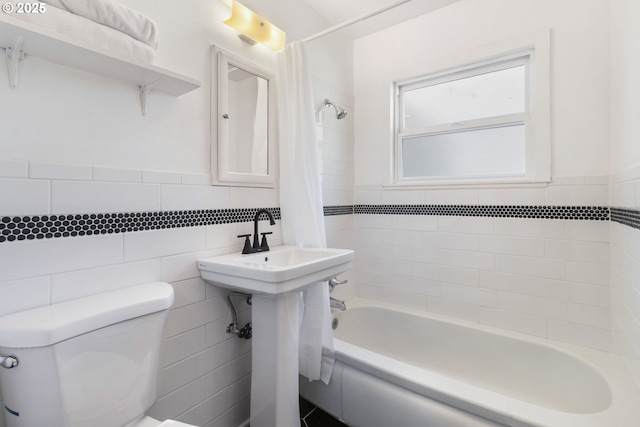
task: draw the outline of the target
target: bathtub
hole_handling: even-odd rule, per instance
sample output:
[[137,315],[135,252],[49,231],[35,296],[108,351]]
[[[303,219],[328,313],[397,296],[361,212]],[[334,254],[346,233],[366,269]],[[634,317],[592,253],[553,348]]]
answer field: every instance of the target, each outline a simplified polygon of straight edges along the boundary
[[300,377],[300,391],[302,396],[351,426],[382,427],[433,427],[541,426],[550,427],[625,427],[640,426],[640,401],[629,380],[622,375],[616,356],[611,354],[506,331],[477,324],[357,299],[349,301],[347,311],[334,313],[334,345],[337,358],[329,385]]

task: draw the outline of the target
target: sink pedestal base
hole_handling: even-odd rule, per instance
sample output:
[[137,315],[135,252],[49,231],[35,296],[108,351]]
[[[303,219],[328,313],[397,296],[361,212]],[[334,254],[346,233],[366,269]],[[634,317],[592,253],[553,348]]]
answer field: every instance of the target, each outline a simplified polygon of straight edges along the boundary
[[253,294],[252,299],[252,370],[250,427],[296,427],[300,425],[298,386],[299,362],[298,358],[299,322],[299,291],[276,295],[267,295]]

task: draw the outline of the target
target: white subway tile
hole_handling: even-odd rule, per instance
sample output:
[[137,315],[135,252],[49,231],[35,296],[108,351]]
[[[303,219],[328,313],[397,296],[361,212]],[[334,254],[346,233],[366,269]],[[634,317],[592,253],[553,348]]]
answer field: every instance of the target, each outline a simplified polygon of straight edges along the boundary
[[492,271],[479,271],[479,286],[483,288],[493,289],[503,291],[520,294],[534,296],[543,298],[547,296],[548,280],[541,277],[517,275]]
[[207,398],[202,402],[194,406],[180,415],[177,419],[177,421],[190,425],[199,426],[203,426],[213,419],[218,417],[224,413],[229,408],[228,404],[230,399],[230,389],[226,389],[212,396]]
[[425,310],[427,298],[431,298],[430,297],[423,295],[389,289],[382,289],[382,301],[390,304],[421,311]]
[[609,307],[600,307],[570,303],[568,307],[568,321],[570,322],[593,327],[605,330],[609,330],[611,327],[611,313]]
[[0,281],[11,280],[96,267],[122,263],[122,235],[103,235],[97,236],[74,237],[15,242],[0,244],[0,258],[3,263],[3,267],[0,271]]
[[426,311],[469,321],[478,322],[480,318],[480,309],[479,305],[435,297],[428,296],[426,302]]
[[580,186],[551,186],[546,190],[547,204],[559,206],[607,206],[609,197],[607,185],[584,185]]
[[172,308],[177,308],[205,300],[205,287],[207,286],[204,280],[199,277],[171,283],[175,292],[175,300]]
[[382,243],[386,243],[396,245],[404,245],[421,246],[423,239],[424,233],[407,230],[399,230],[387,229],[382,232]]
[[479,189],[478,191],[479,205],[545,205],[545,190],[542,188],[529,188],[507,189]]
[[618,207],[633,208],[636,206],[635,195],[635,187],[633,182],[624,182],[620,183],[617,183],[610,186],[609,199],[609,205],[614,207]]
[[229,191],[228,198],[229,207],[234,208],[268,208],[278,206],[280,206],[278,192],[276,189],[264,188],[236,187],[227,187]]
[[546,297],[554,300],[567,302],[572,300],[572,286],[575,285],[570,282],[560,280],[546,279],[548,282],[547,294]]
[[177,308],[172,310],[167,320],[166,329],[167,338],[204,326],[208,323],[227,316],[229,312],[225,299],[221,298],[208,298],[203,301]]
[[75,165],[49,164],[47,163],[29,163],[29,176],[30,178],[59,180],[92,180],[91,166]]
[[180,172],[159,171],[143,170],[142,173],[142,182],[149,183],[172,184],[180,184],[182,179]]
[[497,254],[495,256],[495,270],[500,272],[557,279],[564,279],[565,275],[565,265],[563,261],[540,258],[516,256]]
[[475,269],[454,267],[442,265],[427,265],[427,278],[443,282],[459,284],[473,286],[477,286],[479,283],[479,270]]
[[224,254],[227,251],[217,250],[209,250],[201,252],[191,252],[179,255],[164,257],[159,259],[161,272],[159,281],[173,282],[200,277],[200,272],[197,267],[197,260]]
[[609,183],[609,175],[594,175],[592,176],[585,176],[585,184],[590,185],[608,185]]
[[[203,325],[202,327],[192,329],[185,332],[166,339],[163,346],[162,363],[164,367],[170,366],[180,361],[191,357],[207,348],[206,341],[206,329]],[[168,319],[176,315],[171,310]],[[197,373],[201,374],[200,369]]]
[[548,318],[566,320],[568,316],[568,310],[567,303],[553,300],[526,295],[503,292],[497,292],[497,308],[510,311]]
[[371,228],[378,229],[382,228],[389,229],[391,228],[392,219],[390,215],[366,214],[364,215],[355,215],[354,221],[357,228]]
[[425,196],[425,203],[431,205],[478,205],[478,190],[474,189],[448,189],[444,190],[432,189],[424,190]]
[[512,311],[481,307],[480,312],[480,322],[484,324],[505,329],[536,336],[543,337],[547,336],[546,323],[545,318],[514,312]]
[[540,238],[530,238],[488,235],[479,236],[479,250],[483,252],[516,255],[539,257],[544,257],[545,253],[545,241]]
[[162,397],[184,386],[193,381],[197,380],[200,376],[197,360],[197,356],[193,356],[193,357],[180,361],[170,366],[164,368],[160,370],[158,390],[158,397]]
[[420,247],[404,245],[393,245],[393,258],[399,260],[414,261],[424,263],[436,263],[438,259],[438,252],[436,248]]
[[555,320],[547,320],[548,334],[548,338],[556,340],[566,342],[606,351],[611,350],[611,335],[610,331],[606,330],[568,322]]
[[393,205],[398,204],[424,204],[425,202],[424,191],[420,190],[400,190],[396,191],[392,190],[382,192],[381,197],[381,204],[389,204]]
[[580,282],[605,286],[609,284],[610,274],[610,268],[608,264],[584,263],[583,262],[567,261],[566,263],[566,280],[576,282]]
[[357,188],[354,194],[354,204],[371,205],[376,205],[381,204],[381,191],[379,190],[374,191],[372,190],[366,191],[368,190],[364,190],[358,191]]
[[472,286],[465,286],[446,283],[442,283],[440,297],[461,302],[487,307],[495,307],[497,299],[495,291],[484,289]]
[[118,183],[108,182],[52,181],[51,209],[53,214],[82,213],[127,212],[160,211],[160,190],[158,185],[150,184]]
[[443,265],[450,266],[483,270],[494,270],[494,255],[489,253],[468,251],[460,251],[444,249],[438,249],[438,263]]
[[569,283],[570,287],[570,301],[574,303],[596,306],[605,307],[610,307],[610,288],[607,286],[594,285],[586,283]]
[[479,236],[474,234],[440,232],[423,234],[423,245],[445,249],[453,249],[460,250],[477,251],[479,248]]
[[42,215],[50,213],[50,181],[46,180],[14,179],[10,179],[0,178],[0,216]]
[[93,174],[92,177],[94,181],[119,182],[140,183],[142,180],[142,171],[138,169],[132,169],[105,167],[93,166],[92,170]]
[[52,303],[58,303],[91,295],[123,288],[143,283],[160,281],[160,260],[154,259],[140,262],[117,264],[104,267],[85,269],[65,273],[53,274],[51,282],[51,295]]
[[433,216],[413,215],[392,215],[392,228],[396,230],[428,231],[436,231],[438,227],[437,217]]
[[50,304],[50,276],[41,276],[26,279],[4,282],[0,282],[0,295],[4,295],[0,300],[0,317],[10,314],[27,310],[48,305]]
[[128,233],[124,234],[124,254],[126,262],[186,253],[206,250],[206,234],[205,227],[184,227],[182,228],[147,231]]
[[205,389],[204,377],[199,379],[169,394],[158,399],[149,411],[148,415],[156,419],[161,420],[169,419],[177,414],[181,414],[200,403],[204,395]]
[[0,159],[0,177],[11,178],[28,178],[28,161]]
[[492,234],[494,230],[494,218],[476,217],[467,217],[445,216],[438,216],[438,231],[460,233],[483,234]]
[[610,221],[586,221],[572,220],[570,221],[566,221],[565,226],[565,238],[568,240],[585,241],[606,242],[610,241]]
[[[397,290],[409,293],[413,293],[423,295],[439,296],[441,287],[439,282],[425,278],[409,277],[398,277],[389,285]],[[334,297],[336,292],[338,290],[334,291]]]
[[211,185],[212,179],[211,174],[186,173],[181,173],[181,183],[185,185]]
[[417,262],[413,262],[394,259],[386,258],[383,261],[383,272],[402,276],[421,277],[426,277],[426,264]]
[[495,235],[523,237],[542,238],[551,238],[560,239],[564,237],[564,221],[560,220],[537,219],[531,218],[495,218]]
[[223,209],[229,207],[229,188],[225,187],[190,185],[161,185],[162,204],[161,206],[162,210],[186,210],[209,209]]

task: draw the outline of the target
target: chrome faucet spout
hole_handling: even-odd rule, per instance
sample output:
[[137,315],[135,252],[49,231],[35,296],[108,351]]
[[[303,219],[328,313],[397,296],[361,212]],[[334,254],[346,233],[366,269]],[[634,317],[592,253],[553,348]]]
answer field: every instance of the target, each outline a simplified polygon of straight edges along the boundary
[[330,307],[339,309],[341,311],[345,311],[346,309],[346,305],[344,301],[342,300],[337,300],[336,298],[330,297]]

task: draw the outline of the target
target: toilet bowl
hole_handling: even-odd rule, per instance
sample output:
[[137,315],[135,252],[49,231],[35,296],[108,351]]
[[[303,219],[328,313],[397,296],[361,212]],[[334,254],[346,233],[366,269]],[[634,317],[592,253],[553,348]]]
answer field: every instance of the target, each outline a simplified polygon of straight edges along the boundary
[[0,358],[9,356],[16,362],[14,367],[0,369],[0,381],[3,391],[6,427],[186,427],[191,425],[171,420],[159,421],[145,415],[156,399],[158,366],[165,319],[174,299],[173,286],[163,282],[153,282],[77,299],[0,317]]

